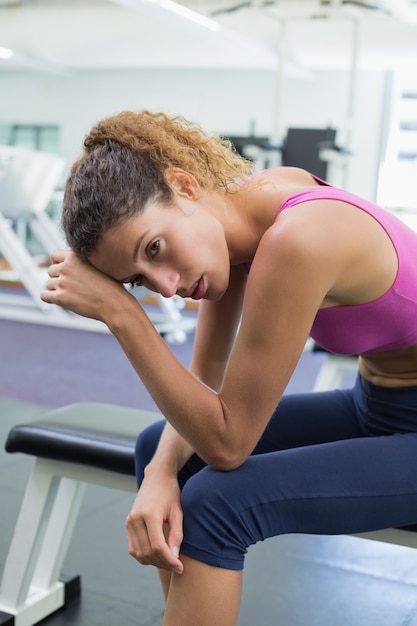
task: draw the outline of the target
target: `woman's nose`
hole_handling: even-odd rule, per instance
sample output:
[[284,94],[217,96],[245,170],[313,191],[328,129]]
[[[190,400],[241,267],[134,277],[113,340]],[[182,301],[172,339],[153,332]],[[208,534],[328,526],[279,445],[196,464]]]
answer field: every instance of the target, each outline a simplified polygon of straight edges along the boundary
[[157,272],[156,272],[151,276],[149,276],[150,285],[149,288],[154,291],[160,294],[164,297],[171,297],[176,294],[179,282],[179,276],[176,272],[167,270],[162,270]]

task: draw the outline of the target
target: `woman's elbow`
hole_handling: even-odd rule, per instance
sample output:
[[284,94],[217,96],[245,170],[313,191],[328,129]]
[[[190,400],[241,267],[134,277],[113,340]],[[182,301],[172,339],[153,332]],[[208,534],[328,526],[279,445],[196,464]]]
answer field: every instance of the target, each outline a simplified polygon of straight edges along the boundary
[[222,449],[219,445],[216,449],[204,455],[204,459],[211,468],[220,471],[232,471],[238,468],[245,462],[249,455],[239,450],[232,450],[228,447]]

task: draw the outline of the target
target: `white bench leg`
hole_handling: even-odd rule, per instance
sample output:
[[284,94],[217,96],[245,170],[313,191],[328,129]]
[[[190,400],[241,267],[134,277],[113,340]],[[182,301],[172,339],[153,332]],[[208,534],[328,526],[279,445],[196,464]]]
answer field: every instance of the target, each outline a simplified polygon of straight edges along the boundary
[[58,476],[51,472],[50,464],[38,458],[27,486],[4,568],[0,591],[0,612],[14,617],[13,626],[32,626],[64,605],[65,599],[65,586],[58,578],[69,544],[78,514],[85,488],[85,484],[75,480]]

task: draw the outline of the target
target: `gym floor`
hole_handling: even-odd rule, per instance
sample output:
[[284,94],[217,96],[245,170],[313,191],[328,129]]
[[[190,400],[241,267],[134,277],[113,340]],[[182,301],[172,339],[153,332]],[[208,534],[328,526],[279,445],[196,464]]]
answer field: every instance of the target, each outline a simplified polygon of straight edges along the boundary
[[[239,626],[417,626],[417,554],[414,550],[346,536],[338,537],[288,535],[268,540],[250,549],[246,563],[243,598]],[[127,553],[124,522],[134,496],[130,494],[98,487],[88,486],[63,571],[67,576],[82,575],[82,598],[44,621],[46,626],[106,626],[112,624],[143,626],[161,625],[163,602],[155,569],[138,565]],[[22,455],[7,455],[2,446],[12,425],[35,419],[51,406],[90,398],[83,395],[80,399],[76,385],[68,383],[73,372],[70,350],[77,350],[75,339],[79,334],[84,352],[85,369],[76,368],[81,380],[94,371],[87,359],[94,359],[94,352],[107,353],[108,361],[114,365],[119,349],[109,336],[72,331],[66,348],[67,356],[61,367],[52,367],[48,346],[57,348],[57,340],[63,336],[63,330],[0,322],[0,341],[7,359],[3,364],[0,388],[0,493],[1,500],[0,571],[4,562],[33,460]],[[310,388],[320,361],[306,353],[290,389]],[[74,393],[74,399],[64,394],[57,398],[58,379],[65,380]],[[39,402],[39,380],[32,386],[31,380],[39,375],[39,367],[43,374],[44,394]],[[135,399],[135,406],[151,410],[149,400],[139,394]],[[183,362],[189,358],[189,346],[177,347]],[[128,379],[128,364],[120,376]],[[24,349],[21,343],[22,332],[26,333]],[[90,400],[97,400],[95,393],[92,386]],[[15,387],[6,382],[11,378],[16,381]],[[94,342],[94,350],[88,348],[88,341]],[[127,397],[121,388],[121,400]],[[107,388],[100,379],[101,389]],[[46,388],[53,390],[48,397]],[[106,401],[118,401],[113,397]]]

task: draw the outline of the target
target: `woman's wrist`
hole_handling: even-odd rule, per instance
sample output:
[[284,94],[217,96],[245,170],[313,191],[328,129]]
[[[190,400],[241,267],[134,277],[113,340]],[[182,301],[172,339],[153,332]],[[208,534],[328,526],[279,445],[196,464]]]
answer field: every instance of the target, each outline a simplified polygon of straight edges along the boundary
[[178,473],[180,469],[179,464],[175,460],[171,459],[163,460],[165,461],[153,459],[144,469],[144,474],[145,478],[176,478]]
[[116,298],[109,301],[102,313],[102,320],[108,327],[111,332],[117,337],[117,333],[121,331],[125,326],[131,327],[131,323],[132,317],[137,318],[142,315],[144,319],[150,320],[141,306],[133,295],[124,289],[117,294]]
[[168,447],[161,443],[154,456],[145,469],[145,475],[153,476],[158,475],[168,477],[177,476],[179,472],[192,454],[192,449],[181,440],[180,443],[176,442],[176,447],[172,445]]

